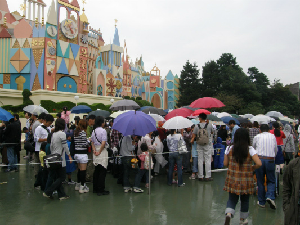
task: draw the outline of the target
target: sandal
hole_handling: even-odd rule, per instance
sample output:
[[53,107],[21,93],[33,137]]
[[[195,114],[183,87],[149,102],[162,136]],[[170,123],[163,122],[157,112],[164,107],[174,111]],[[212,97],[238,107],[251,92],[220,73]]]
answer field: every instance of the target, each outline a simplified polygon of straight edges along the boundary
[[213,181],[213,178],[211,177],[209,178],[205,178],[205,181]]

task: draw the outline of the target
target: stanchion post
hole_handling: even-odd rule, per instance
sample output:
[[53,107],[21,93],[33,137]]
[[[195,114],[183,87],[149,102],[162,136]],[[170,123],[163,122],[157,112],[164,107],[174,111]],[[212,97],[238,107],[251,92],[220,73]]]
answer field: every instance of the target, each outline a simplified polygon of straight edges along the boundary
[[151,193],[151,160],[152,156],[151,155],[151,151],[149,151],[149,182],[148,195],[152,194]]

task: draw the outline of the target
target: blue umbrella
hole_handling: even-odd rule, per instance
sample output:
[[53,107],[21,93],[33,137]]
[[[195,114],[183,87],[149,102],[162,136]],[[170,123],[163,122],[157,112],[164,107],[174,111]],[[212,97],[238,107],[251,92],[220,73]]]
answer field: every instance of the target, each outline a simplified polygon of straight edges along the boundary
[[236,118],[228,116],[223,117],[219,118],[226,124],[228,124],[230,120],[234,120],[237,125],[240,125],[240,123]]
[[15,117],[9,112],[0,107],[0,120],[4,121],[8,121],[13,118]]
[[149,133],[156,130],[156,121],[150,116],[140,111],[129,111],[127,112],[122,114],[117,117],[114,121],[114,123],[112,129],[118,130],[121,133],[125,136],[129,135],[144,136]]
[[89,107],[85,105],[79,105],[74,107],[70,110],[72,112],[70,113],[78,114],[83,113],[87,113],[93,110]]

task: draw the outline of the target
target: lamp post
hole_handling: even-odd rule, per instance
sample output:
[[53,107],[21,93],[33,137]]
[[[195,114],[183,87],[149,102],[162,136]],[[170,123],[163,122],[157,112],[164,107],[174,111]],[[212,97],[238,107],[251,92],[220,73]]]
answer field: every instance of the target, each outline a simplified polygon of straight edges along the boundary
[[109,101],[113,104],[114,100],[113,98]]
[[79,96],[74,96],[74,98],[76,102],[76,107],[77,105],[77,101],[79,100]]

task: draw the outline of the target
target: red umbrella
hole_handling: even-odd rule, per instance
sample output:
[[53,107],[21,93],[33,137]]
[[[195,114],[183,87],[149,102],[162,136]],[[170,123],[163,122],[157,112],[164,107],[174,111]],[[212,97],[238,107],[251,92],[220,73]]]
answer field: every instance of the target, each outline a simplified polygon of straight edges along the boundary
[[165,120],[171,119],[172,118],[176,116],[181,116],[186,118],[186,117],[191,115],[193,112],[192,110],[185,108],[181,108],[173,110],[165,116]]
[[205,98],[200,98],[196,100],[190,104],[190,107],[197,108],[215,108],[224,107],[225,105],[219,100],[215,98],[209,97],[203,97]]
[[212,113],[205,109],[199,109],[195,111],[195,113],[194,111],[192,115],[194,116],[198,115],[202,113],[206,113],[204,114],[208,115]]

